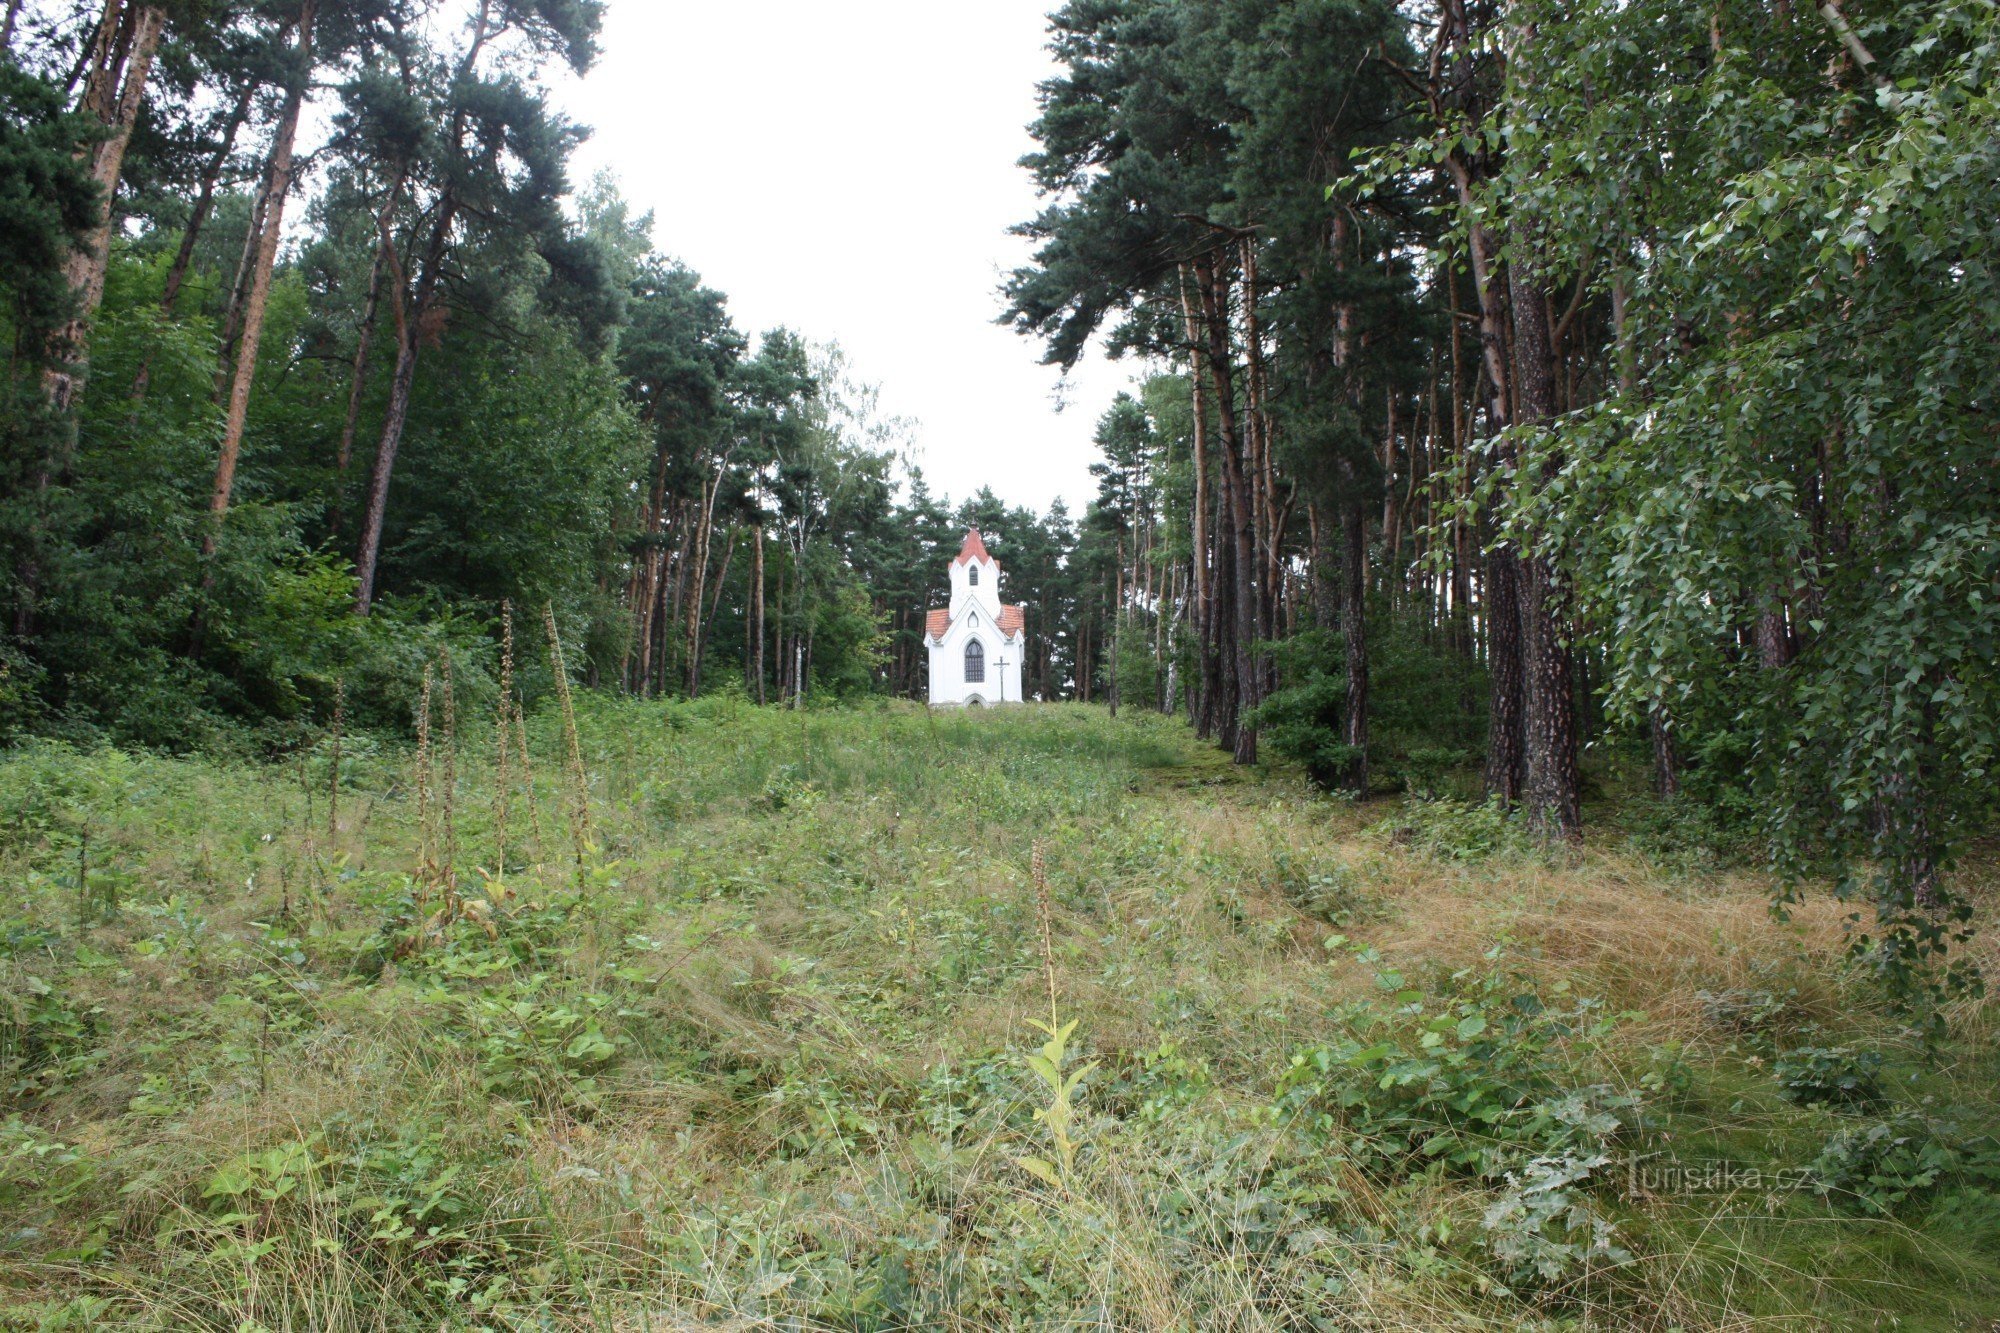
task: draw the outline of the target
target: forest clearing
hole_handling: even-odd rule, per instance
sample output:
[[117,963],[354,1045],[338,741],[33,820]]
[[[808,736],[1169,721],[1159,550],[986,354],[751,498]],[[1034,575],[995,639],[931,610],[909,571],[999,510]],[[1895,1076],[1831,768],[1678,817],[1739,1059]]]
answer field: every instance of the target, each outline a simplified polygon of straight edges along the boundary
[[2000,0],[757,0],[7,0],[0,19],[0,1221],[0,1331],[873,1330],[2000,1329],[2000,1027],[1991,993],[2000,843]]
[[[1234,766],[1172,719],[1068,704],[935,713],[901,703],[825,712],[584,697],[577,717],[585,818],[557,709],[535,716],[501,770],[489,720],[411,746],[321,735],[275,765],[30,747],[0,759],[0,874],[5,876],[6,1120],[0,1154],[0,1327],[195,1329],[1595,1328],[1974,1328],[2000,1316],[2000,1125],[1993,1004],[1958,1001],[1947,1043],[1927,1055],[1845,951],[1838,909],[1822,897],[1778,923],[1763,878],[1694,852],[1666,808],[1609,770],[1586,852],[1543,853],[1490,809],[1445,797],[1355,803],[1321,794],[1288,765]],[[1989,902],[1989,857],[1969,874]]]

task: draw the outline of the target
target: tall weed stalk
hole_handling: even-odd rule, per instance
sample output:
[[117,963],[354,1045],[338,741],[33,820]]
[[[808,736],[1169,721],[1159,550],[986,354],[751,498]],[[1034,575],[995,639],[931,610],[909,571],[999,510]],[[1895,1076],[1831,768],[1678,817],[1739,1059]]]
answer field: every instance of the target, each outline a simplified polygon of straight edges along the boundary
[[564,729],[567,775],[570,792],[569,818],[578,885],[582,885],[586,854],[591,838],[587,775],[583,764],[570,685],[552,602],[545,604],[544,622]]
[[1035,1119],[1047,1129],[1054,1160],[1025,1155],[1017,1156],[1017,1163],[1036,1177],[1066,1193],[1070,1192],[1079,1144],[1074,1132],[1076,1117],[1076,1093],[1081,1081],[1098,1066],[1094,1059],[1067,1071],[1069,1041],[1080,1020],[1060,1018],[1053,949],[1051,896],[1047,879],[1043,841],[1036,839],[1031,852],[1031,867],[1051,1014],[1047,1023],[1031,1020],[1048,1038],[1037,1053],[1028,1055],[1025,1062],[1043,1086],[1047,1104],[1034,1109]]

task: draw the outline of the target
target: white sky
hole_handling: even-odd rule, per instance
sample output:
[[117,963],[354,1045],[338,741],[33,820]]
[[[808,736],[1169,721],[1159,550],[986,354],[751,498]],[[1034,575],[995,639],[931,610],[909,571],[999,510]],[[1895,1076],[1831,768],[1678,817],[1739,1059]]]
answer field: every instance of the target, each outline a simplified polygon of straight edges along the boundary
[[1094,422],[1137,366],[1092,355],[1063,386],[1055,369],[1038,365],[1039,345],[995,324],[1001,276],[1025,258],[1028,246],[1005,229],[1033,215],[1038,200],[1017,159],[1030,148],[1035,84],[1053,69],[1045,48],[1045,0],[612,0],[597,68],[560,95],[569,114],[596,131],[577,159],[576,180],[608,167],[637,211],[655,212],[654,242],[728,295],[734,321],[752,335],[781,323],[814,340],[840,342],[858,378],[881,384],[881,410],[918,420],[916,460],[932,487],[958,501],[985,484],[1007,501],[1042,509],[1059,494],[1078,512],[1096,489],[1087,473]]

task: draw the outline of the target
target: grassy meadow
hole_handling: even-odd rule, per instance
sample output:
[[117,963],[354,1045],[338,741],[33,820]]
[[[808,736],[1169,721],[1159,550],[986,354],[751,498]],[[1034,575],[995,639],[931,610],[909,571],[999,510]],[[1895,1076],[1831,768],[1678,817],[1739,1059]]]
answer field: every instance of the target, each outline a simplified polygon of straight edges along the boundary
[[1331,801],[1281,765],[1240,772],[1170,719],[1067,705],[945,715],[901,705],[822,713],[579,698],[577,763],[555,709],[500,746],[486,716],[414,746],[351,734],[258,763],[29,747],[0,756],[0,1078],[0,1329],[406,1330],[975,1329],[1989,1328],[2000,1316],[2000,1068],[1992,1003],[1961,1001],[1944,1048],[1926,1054],[1844,958],[1840,907],[1819,896],[1778,922],[1763,878],[1706,854],[1683,821],[1637,797],[1593,804],[1589,850],[1551,861],[1488,810],[1449,801]]

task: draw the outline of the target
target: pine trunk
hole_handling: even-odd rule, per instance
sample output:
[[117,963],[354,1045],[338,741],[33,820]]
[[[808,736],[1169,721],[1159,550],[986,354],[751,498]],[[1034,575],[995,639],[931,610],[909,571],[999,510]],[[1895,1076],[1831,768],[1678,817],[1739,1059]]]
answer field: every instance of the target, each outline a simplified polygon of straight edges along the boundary
[[1258,703],[1258,666],[1254,649],[1260,623],[1256,579],[1256,556],[1242,439],[1234,396],[1235,390],[1229,343],[1227,277],[1217,269],[1213,253],[1195,261],[1203,299],[1207,354],[1212,386],[1216,393],[1224,501],[1231,549],[1230,586],[1235,705],[1229,713],[1234,733],[1232,752],[1237,764],[1254,764],[1256,757],[1256,730],[1241,723],[1241,714]]
[[1365,796],[1368,788],[1368,760],[1370,672],[1366,623],[1366,515],[1351,462],[1343,459],[1340,465],[1343,500],[1341,505],[1340,618],[1346,679],[1342,742],[1356,751],[1349,763],[1344,783],[1359,796]]
[[[443,271],[461,203],[448,184],[436,204],[429,241],[412,300],[405,297],[405,277],[393,246],[388,250],[398,335],[398,355],[369,489],[356,562],[357,576],[356,614],[366,616],[372,606],[389,489],[395,460],[407,424],[417,368],[420,334],[429,324],[442,293]],[[461,82],[469,80],[487,41],[491,39],[492,0],[479,0],[468,45],[456,71]],[[469,111],[462,103],[454,112],[447,140],[450,153],[455,157],[463,151]]]
[[108,268],[114,202],[124,158],[164,26],[165,11],[156,4],[126,12],[121,0],[107,0],[96,35],[70,81],[89,72],[79,110],[104,126],[105,136],[87,149],[91,177],[100,189],[96,215],[83,241],[64,262],[64,277],[73,302],[69,317],[45,337],[42,390],[59,427],[37,464],[31,486],[33,509],[24,554],[17,565],[14,628],[17,637],[28,638],[34,634],[39,594],[46,497],[52,485],[70,469],[77,433],[75,410],[87,377],[90,323],[102,300]]
[[314,28],[317,0],[303,0],[299,13],[295,57],[298,62],[274,135],[266,181],[266,200],[260,211],[264,218],[238,345],[210,505],[211,521],[203,540],[203,555],[213,555],[230,504],[257,361],[287,197],[293,182],[296,135],[311,77]]
[[360,411],[366,388],[370,355],[378,323],[383,289],[389,270],[389,256],[394,246],[389,222],[401,195],[407,169],[399,171],[376,218],[377,243],[371,264],[369,286],[350,370],[349,394],[336,458],[338,471],[344,476],[351,464],[353,445],[357,434]]
[[700,665],[704,601],[712,540],[714,501],[720,482],[721,467],[718,463],[716,478],[703,484],[700,509],[695,534],[689,591],[685,604],[684,685],[686,696],[691,699],[698,696],[700,684]]
[[1200,344],[1196,316],[1187,291],[1186,265],[1182,265],[1180,294],[1189,360],[1189,376],[1192,410],[1192,455],[1194,490],[1191,520],[1192,534],[1191,574],[1194,624],[1199,662],[1198,678],[1193,695],[1193,719],[1198,738],[1206,740],[1214,733],[1219,670],[1214,621],[1213,583],[1210,572],[1215,568],[1209,520],[1211,503],[1209,479],[1206,400],[1198,349]]
[[[160,5],[144,5],[126,12],[120,0],[107,0],[79,110],[104,126],[104,137],[87,149],[91,178],[100,190],[94,221],[80,246],[65,261],[64,274],[74,302],[69,320],[50,338],[50,367],[43,384],[52,408],[63,416],[71,412],[80,396],[87,372],[89,324],[101,303],[108,269],[114,203],[123,163],[164,28],[166,13]],[[67,463],[57,460],[57,471]]]
[[766,704],[766,666],[765,535],[760,522],[752,528],[753,556],[750,597],[750,619],[753,626],[752,651],[749,658],[753,683],[751,693],[758,705]]
[[1125,547],[1122,535],[1117,541],[1114,563],[1114,584],[1110,640],[1107,657],[1106,688],[1109,715],[1115,719],[1119,701],[1117,676],[1119,663],[1118,658],[1122,635],[1124,617],[1123,612],[1125,592]]
[[178,297],[192,264],[198,238],[212,210],[215,190],[242,126],[247,120],[258,84],[254,79],[246,79],[244,87],[232,109],[218,149],[204,168],[197,195],[163,288],[160,311],[170,319],[174,313]]
[[[1581,840],[1580,786],[1573,674],[1561,616],[1562,592],[1551,560],[1531,554],[1520,559],[1520,623],[1525,692],[1526,785],[1525,802],[1530,830],[1549,842],[1573,842]],[[1517,256],[1509,267],[1519,417],[1525,423],[1544,423],[1554,416],[1554,365],[1546,296],[1526,256]],[[1516,485],[1533,485],[1533,478],[1516,478]]]

